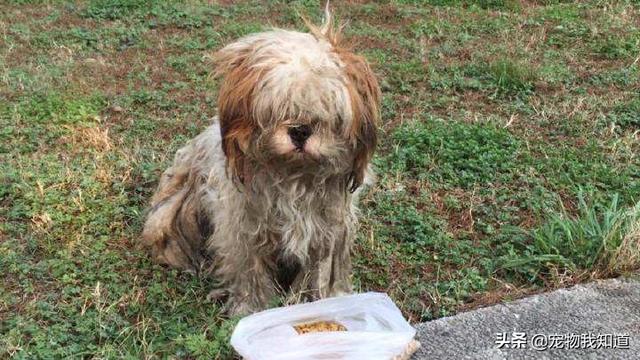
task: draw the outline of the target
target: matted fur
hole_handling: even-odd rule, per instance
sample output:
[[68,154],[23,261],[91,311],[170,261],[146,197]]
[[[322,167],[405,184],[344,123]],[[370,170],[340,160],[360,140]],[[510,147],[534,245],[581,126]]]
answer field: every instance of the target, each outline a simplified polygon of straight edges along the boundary
[[[351,292],[351,272],[350,249],[357,223],[356,201],[359,187],[370,179],[369,163],[375,148],[380,94],[375,77],[364,59],[341,47],[338,34],[328,20],[321,28],[312,28],[312,34],[277,29],[243,38],[223,48],[214,55],[217,74],[222,77],[218,105],[219,114],[212,125],[177,152],[173,165],[162,174],[143,232],[143,241],[157,261],[177,268],[200,273],[212,273],[220,282],[221,290],[229,294],[228,304],[232,313],[241,314],[262,309],[282,290],[301,293],[311,300]],[[314,131],[301,148],[295,148],[287,135],[288,128],[306,126]]]

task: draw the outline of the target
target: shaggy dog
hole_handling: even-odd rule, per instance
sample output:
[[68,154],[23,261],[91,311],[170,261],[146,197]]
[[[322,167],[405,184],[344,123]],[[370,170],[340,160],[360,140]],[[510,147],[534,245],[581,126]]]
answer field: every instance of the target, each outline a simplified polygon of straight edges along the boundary
[[376,144],[376,132],[379,115],[380,90],[373,73],[365,60],[340,45],[340,30],[335,30],[328,13],[322,28],[309,25],[310,34],[278,29],[248,36],[228,45],[213,55],[217,75],[222,78],[218,101],[218,115],[213,124],[177,152],[173,165],[164,172],[152,201],[143,233],[143,241],[158,262],[197,273],[213,272],[222,287],[212,292],[213,296],[228,295],[228,311],[232,314],[244,314],[265,308],[276,294],[288,291],[312,300],[351,292],[350,246],[356,230],[357,190],[372,177],[369,166]]

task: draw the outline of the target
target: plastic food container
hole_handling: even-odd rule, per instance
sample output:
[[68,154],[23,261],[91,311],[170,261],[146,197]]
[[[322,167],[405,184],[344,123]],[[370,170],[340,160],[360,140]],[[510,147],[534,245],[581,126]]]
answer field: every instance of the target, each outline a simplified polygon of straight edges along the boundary
[[[417,332],[404,318],[389,296],[383,293],[370,292],[359,294],[325,299],[313,302],[272,309],[251,315],[240,320],[232,335],[231,344],[240,355],[248,360],[287,359],[385,359],[407,359],[421,345],[413,339]],[[323,322],[317,327],[324,327],[325,331],[299,333],[302,328],[316,327],[318,322]],[[333,331],[325,329],[340,329]]]

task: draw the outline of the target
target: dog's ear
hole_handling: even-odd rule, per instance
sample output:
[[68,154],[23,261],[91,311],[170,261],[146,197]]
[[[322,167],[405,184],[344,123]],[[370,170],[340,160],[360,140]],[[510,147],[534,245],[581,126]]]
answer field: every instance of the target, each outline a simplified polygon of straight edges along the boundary
[[373,155],[377,142],[377,128],[380,116],[379,109],[381,94],[375,75],[364,58],[347,51],[339,51],[338,54],[345,65],[344,69],[347,80],[347,87],[350,97],[353,116],[348,136],[352,141],[355,148],[355,156],[352,169],[347,184],[349,192],[353,192],[363,183],[368,165]]
[[254,91],[265,69],[252,65],[250,58],[255,46],[255,42],[241,40],[225,47],[214,54],[213,59],[216,64],[215,74],[222,78],[218,99],[218,112],[221,130],[223,150],[227,159],[227,168],[236,182],[243,183],[250,176],[246,156],[247,150],[257,125],[253,116],[253,104]]

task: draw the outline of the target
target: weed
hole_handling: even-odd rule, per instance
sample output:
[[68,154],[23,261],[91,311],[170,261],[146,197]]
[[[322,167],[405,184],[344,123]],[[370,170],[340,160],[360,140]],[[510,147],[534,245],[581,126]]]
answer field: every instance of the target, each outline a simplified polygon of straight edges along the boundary
[[551,214],[542,226],[528,233],[529,242],[522,244],[521,254],[516,257],[506,256],[502,265],[503,268],[527,274],[534,277],[547,277],[551,272],[564,273],[566,277],[579,276],[583,272],[595,274],[619,275],[621,271],[635,270],[640,267],[637,252],[633,247],[637,245],[637,227],[640,220],[640,204],[630,208],[621,207],[619,197],[615,194],[606,202],[595,200],[588,202],[584,193],[579,193],[577,214],[572,217],[562,205],[559,213]]
[[636,96],[636,97],[626,103],[620,104],[615,107],[613,111],[610,115],[608,120],[623,129],[631,128],[632,129],[640,129],[640,96]]
[[617,35],[616,36],[608,35],[605,38],[597,42],[594,46],[594,51],[599,55],[608,59],[617,59],[626,58],[634,56],[639,56],[640,52],[640,35],[634,37],[630,36],[626,37]]
[[608,86],[625,87],[632,86],[637,83],[637,80],[640,75],[640,67],[634,67],[616,68],[608,71],[604,71],[591,75],[588,80],[593,86]]
[[515,94],[531,92],[534,88],[534,84],[537,79],[537,72],[529,65],[521,64],[505,59],[501,59],[490,64],[487,69],[487,75],[496,88],[498,93],[505,94]]
[[483,9],[515,10],[520,10],[520,5],[517,1],[509,0],[401,0],[398,2],[422,6],[426,5],[447,6],[476,6]]
[[84,16],[98,20],[114,20],[130,16],[134,13],[141,12],[141,15],[147,14],[152,5],[157,1],[154,0],[91,0],[83,12]]
[[395,171],[403,172],[419,178],[427,178],[439,184],[448,184],[465,188],[470,188],[478,184],[508,182],[510,178],[510,171],[513,167],[518,155],[519,143],[510,134],[489,124],[469,124],[457,122],[447,122],[436,119],[431,119],[425,122],[419,122],[401,127],[393,134],[396,145],[395,149],[386,160],[389,167]]

